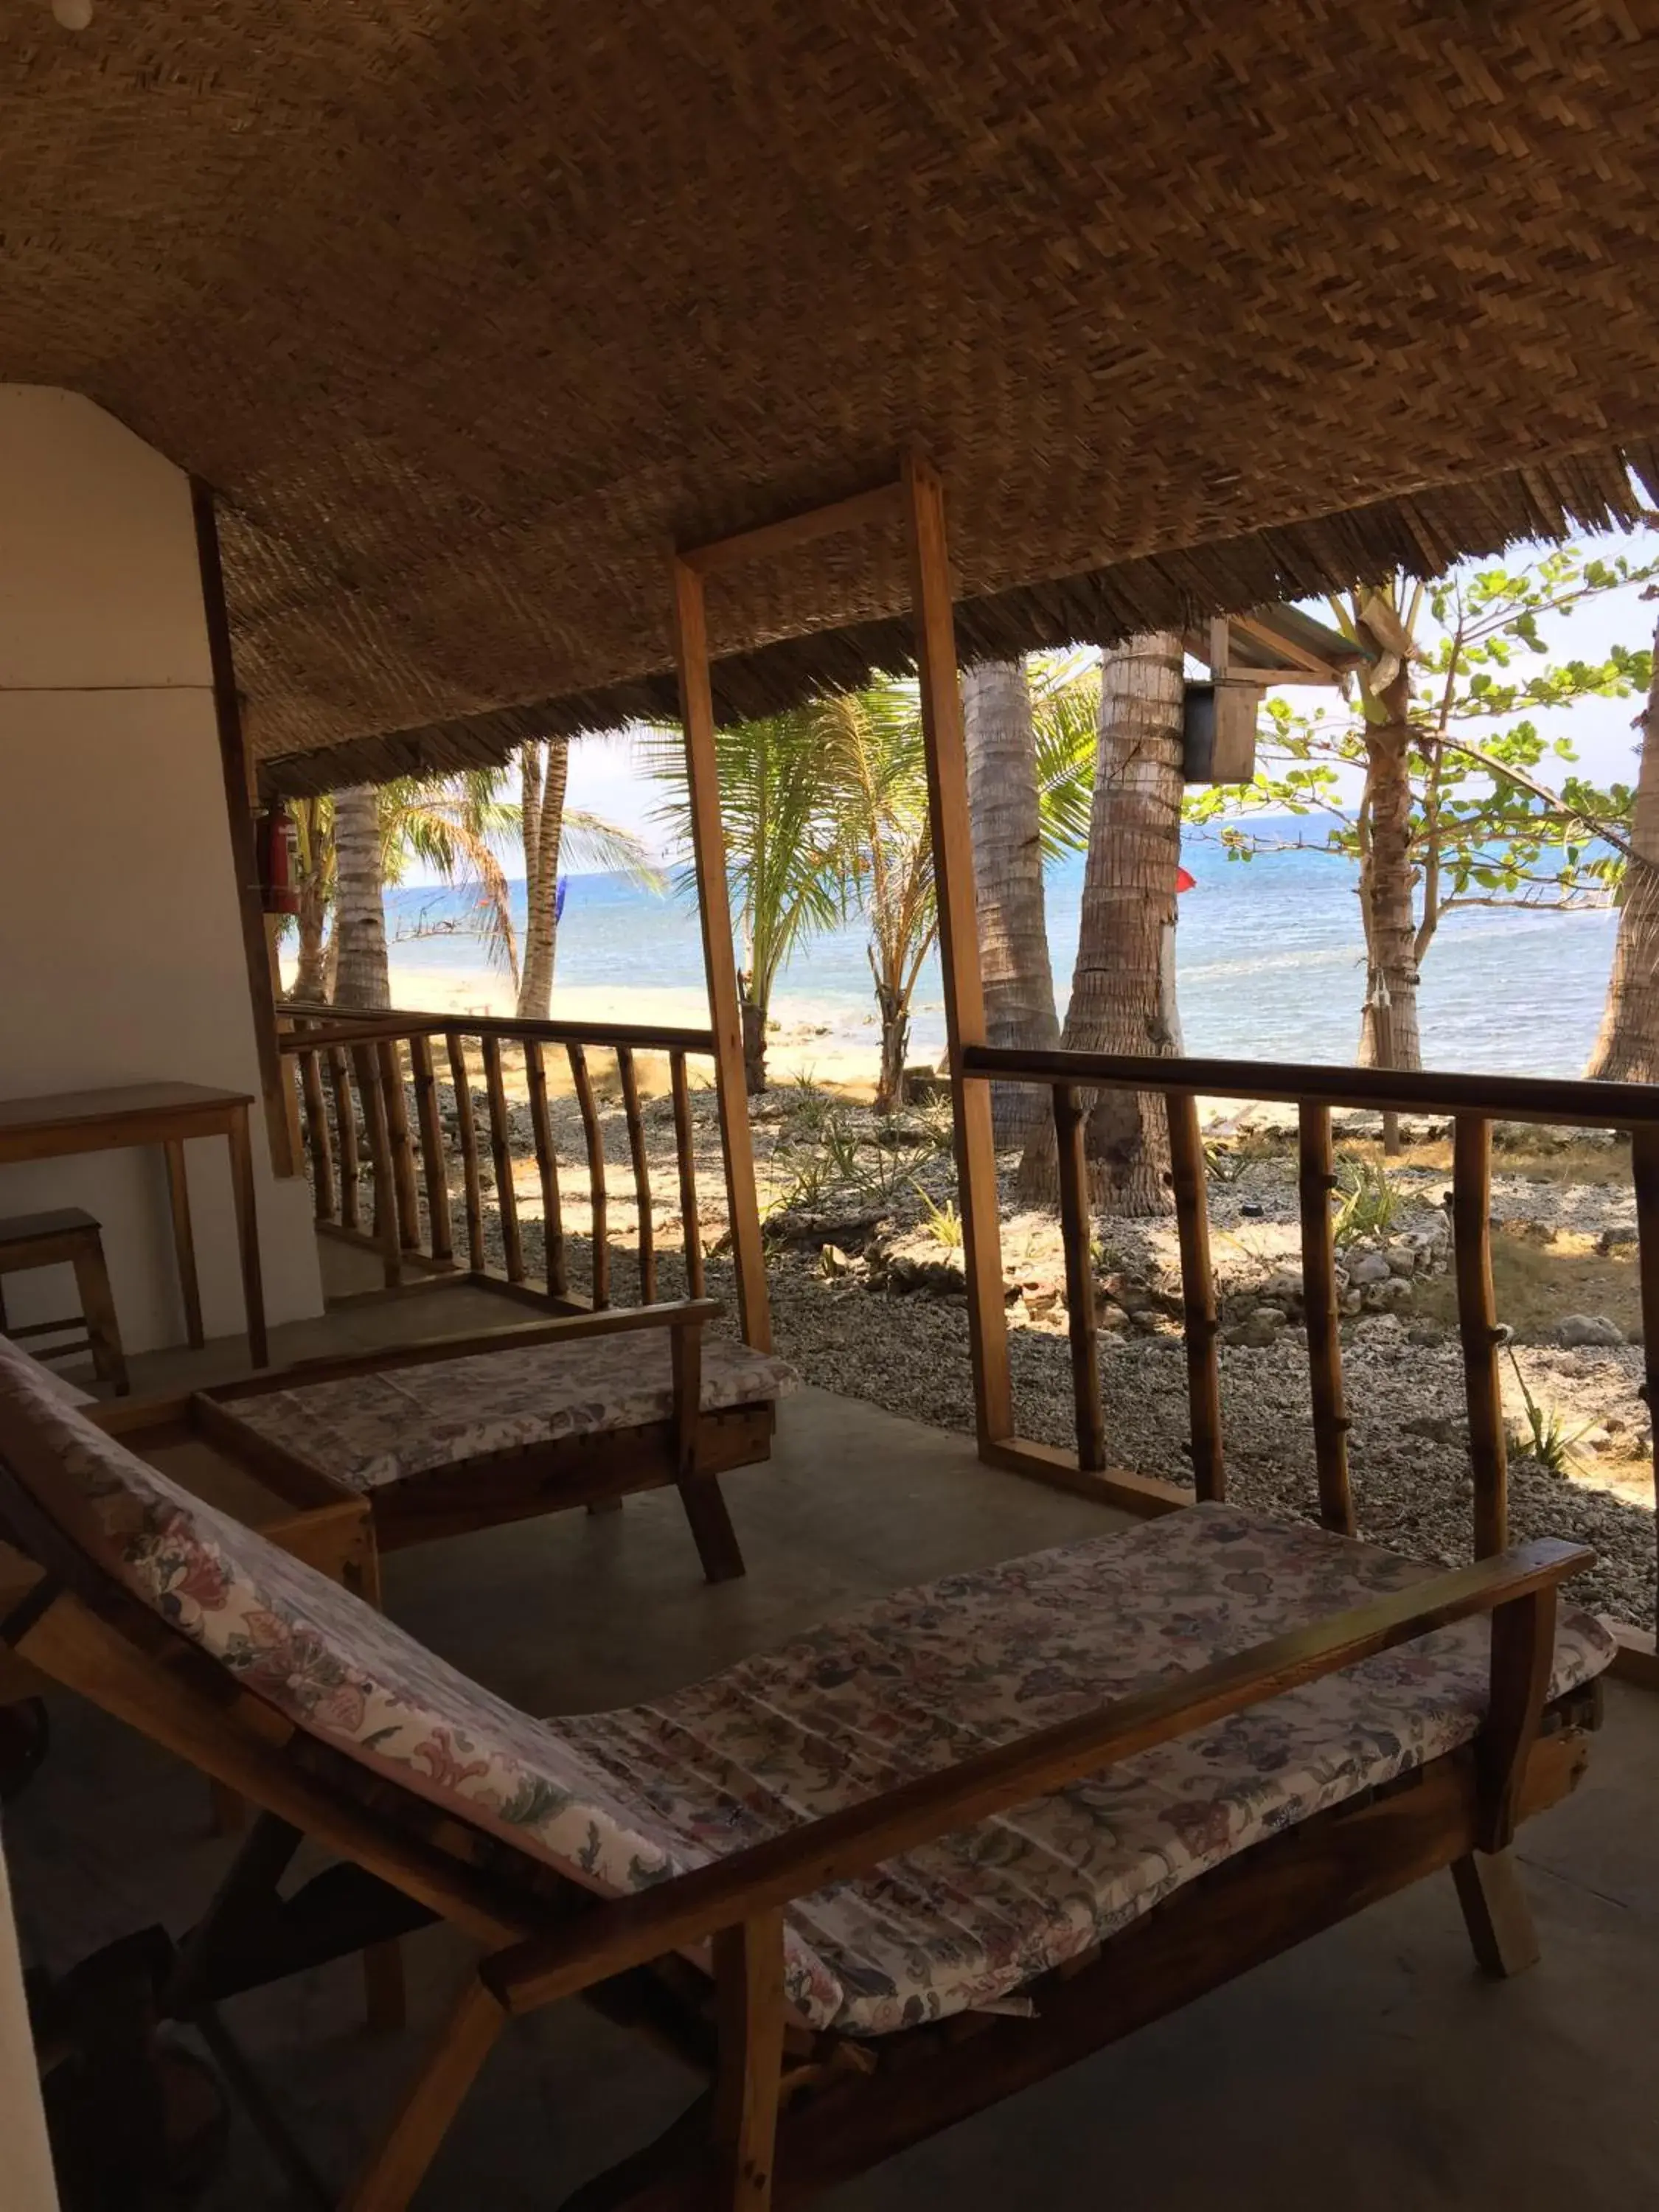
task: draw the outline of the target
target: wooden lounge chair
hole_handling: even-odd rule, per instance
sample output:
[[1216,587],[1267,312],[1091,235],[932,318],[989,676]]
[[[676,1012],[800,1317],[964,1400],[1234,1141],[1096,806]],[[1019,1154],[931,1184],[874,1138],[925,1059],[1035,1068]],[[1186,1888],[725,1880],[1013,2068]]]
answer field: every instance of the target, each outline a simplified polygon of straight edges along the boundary
[[[583,2212],[796,2204],[1433,1871],[1451,1869],[1480,1963],[1509,1973],[1535,1951],[1507,1848],[1516,1823],[1565,1796],[1582,1771],[1610,1638],[1591,1618],[1557,1608],[1558,1587],[1589,1555],[1548,1541],[1447,1573],[1322,1532],[1212,1504],[890,1599],[647,1707],[544,1723],[491,1697],[344,1590],[179,1490],[0,1357],[0,1525],[46,1571],[37,1596],[0,1631],[28,1660],[266,1808],[183,1957],[173,2008],[201,2021],[234,1993],[441,1916],[477,1939],[483,1954],[368,2169],[338,2202],[350,2212],[408,2204],[480,2064],[511,2017],[574,1994],[680,2045],[712,2084],[678,2125],[567,2200]],[[341,1861],[283,1899],[276,1888],[304,1834]]]
[[773,1356],[703,1332],[719,1304],[698,1300],[586,1315],[359,1355],[329,1357],[195,1393],[194,1409],[204,1427],[296,1505],[313,1506],[326,1498],[368,1499],[380,1551],[574,1506],[602,1507],[633,1492],[677,1485],[707,1577],[714,1583],[743,1574],[742,1554],[718,1484],[720,1474],[768,1457],[777,1396],[795,1388],[794,1370]]

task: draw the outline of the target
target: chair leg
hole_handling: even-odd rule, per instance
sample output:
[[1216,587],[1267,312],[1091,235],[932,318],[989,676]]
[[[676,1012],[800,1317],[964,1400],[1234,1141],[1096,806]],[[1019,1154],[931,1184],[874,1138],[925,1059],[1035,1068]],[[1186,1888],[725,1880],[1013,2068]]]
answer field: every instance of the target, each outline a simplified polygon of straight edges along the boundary
[[1511,1850],[1493,1854],[1474,1851],[1455,1861],[1451,1869],[1462,1912],[1478,1963],[1486,1973],[1503,1978],[1512,1976],[1535,1964],[1540,1954],[1539,1940]]
[[745,1570],[739,1543],[716,1479],[712,1475],[691,1475],[682,1478],[678,1486],[685,1514],[708,1581],[716,1583],[744,1576]]
[[112,1385],[118,1395],[129,1395],[131,1389],[101,1239],[94,1239],[76,1253],[73,1264],[82,1310],[92,1350],[94,1368],[100,1380]]
[[766,2212],[771,2205],[785,2030],[783,1913],[775,1908],[715,1936],[713,1947],[719,2044],[712,2133],[725,2170],[717,2203],[724,2212]]
[[426,2061],[409,2087],[373,2159],[342,2200],[338,2212],[403,2212],[426,2172],[465,2095],[507,2021],[507,2014],[480,1980],[470,1979]]

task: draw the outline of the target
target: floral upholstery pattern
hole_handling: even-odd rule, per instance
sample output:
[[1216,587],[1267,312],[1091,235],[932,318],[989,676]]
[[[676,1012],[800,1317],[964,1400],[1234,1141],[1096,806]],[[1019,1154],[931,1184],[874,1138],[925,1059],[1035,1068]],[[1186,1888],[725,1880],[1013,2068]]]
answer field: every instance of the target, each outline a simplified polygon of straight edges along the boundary
[[[416,1364],[233,1401],[228,1408],[241,1423],[356,1490],[366,1492],[488,1454],[568,1437],[635,1426],[668,1418],[673,1406],[669,1330],[629,1331]],[[701,1405],[708,1412],[776,1399],[797,1388],[797,1374],[785,1362],[737,1341],[704,1335],[702,1351]]]
[[[120,1581],[302,1728],[610,1893],[635,1890],[884,1788],[1415,1580],[1433,1571],[1372,1547],[1224,1506],[1200,1505],[1135,1528],[899,1593],[670,1696],[617,1711],[538,1723],[494,1698],[342,1589],[145,1466],[46,1389],[23,1357],[0,1346],[0,1456],[20,1420],[54,1452],[60,1474],[37,1494]],[[788,1915],[787,1978],[794,2008],[810,2023],[871,2035],[997,2001],[1108,1935],[1229,1855],[1474,1737],[1485,1705],[1486,1624],[1478,1620],[1437,1633],[1241,1714],[799,1903]],[[1595,1620],[1567,1607],[1559,1624],[1553,1692],[1561,1695],[1609,1663],[1613,1640]]]

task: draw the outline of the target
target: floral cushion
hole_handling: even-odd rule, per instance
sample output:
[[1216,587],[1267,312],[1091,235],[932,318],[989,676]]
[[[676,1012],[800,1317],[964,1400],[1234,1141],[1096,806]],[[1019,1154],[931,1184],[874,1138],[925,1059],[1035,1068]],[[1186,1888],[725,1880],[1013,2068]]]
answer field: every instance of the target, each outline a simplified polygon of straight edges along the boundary
[[[609,1713],[538,1723],[490,1695],[322,1575],[183,1492],[51,1395],[27,1359],[0,1346],[0,1457],[20,1425],[52,1448],[59,1468],[40,1499],[130,1589],[302,1728],[610,1893],[635,1890],[886,1787],[1432,1572],[1376,1549],[1223,1506],[1200,1506],[1115,1534],[902,1592],[660,1700]],[[1474,1737],[1485,1704],[1486,1624],[1474,1621],[1434,1635],[1221,1723],[801,1902],[788,1915],[787,1982],[796,2010],[811,2023],[871,2035],[1005,1998],[1237,1850]],[[1560,1621],[1553,1689],[1559,1695],[1608,1664],[1613,1642],[1593,1619],[1569,1609]]]
[[[635,1426],[667,1418],[673,1407],[669,1332],[665,1327],[439,1360],[232,1401],[228,1408],[241,1423],[356,1490],[368,1491],[488,1454],[568,1437]],[[702,1343],[701,1405],[706,1412],[772,1400],[797,1388],[796,1372],[783,1361],[731,1340],[705,1336]]]

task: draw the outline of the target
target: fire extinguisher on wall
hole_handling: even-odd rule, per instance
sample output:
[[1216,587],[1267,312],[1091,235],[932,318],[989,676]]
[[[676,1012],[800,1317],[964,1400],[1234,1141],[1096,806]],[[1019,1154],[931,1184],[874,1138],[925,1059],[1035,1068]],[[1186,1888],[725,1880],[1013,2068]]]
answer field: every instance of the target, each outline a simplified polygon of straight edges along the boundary
[[256,823],[256,847],[261,908],[268,915],[297,915],[299,908],[298,876],[299,867],[297,829],[281,799],[274,801],[258,816]]

